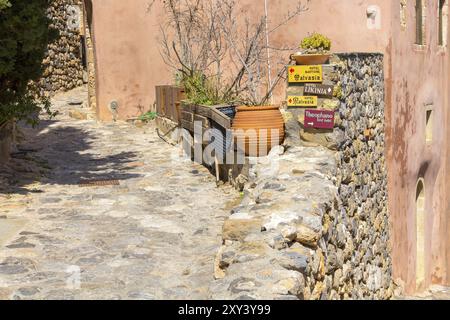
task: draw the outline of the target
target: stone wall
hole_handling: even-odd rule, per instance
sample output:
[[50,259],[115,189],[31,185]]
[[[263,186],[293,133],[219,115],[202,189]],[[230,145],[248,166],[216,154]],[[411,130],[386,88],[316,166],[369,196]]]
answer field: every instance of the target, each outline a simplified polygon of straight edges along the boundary
[[[284,109],[288,137],[284,147],[274,149],[266,159],[261,159],[250,168],[250,173],[242,204],[233,210],[223,229],[223,245],[216,257],[215,273],[217,280],[211,288],[213,298],[296,299],[388,299],[392,297],[395,289],[391,275],[391,265],[385,160],[384,155],[384,97],[383,56],[379,54],[343,54],[333,57],[329,65],[324,65],[324,83],[335,85],[334,99],[319,99],[319,109],[335,110],[335,128],[330,130],[305,130],[303,123],[304,109],[294,108]],[[303,86],[288,88],[288,94],[302,94]]]
[[59,32],[59,36],[57,40],[49,44],[47,55],[43,62],[44,68],[44,73],[39,83],[43,92],[49,96],[59,91],[66,91],[74,88],[83,85],[83,80],[82,49],[81,34],[83,29],[82,12],[82,0],[53,0],[48,10],[48,15],[52,22],[50,27],[55,29]]

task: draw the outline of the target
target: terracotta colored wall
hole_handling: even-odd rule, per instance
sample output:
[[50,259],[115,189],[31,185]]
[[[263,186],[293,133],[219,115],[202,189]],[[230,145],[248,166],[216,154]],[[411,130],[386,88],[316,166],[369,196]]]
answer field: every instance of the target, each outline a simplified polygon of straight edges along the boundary
[[[425,180],[425,231],[426,279],[425,287],[432,283],[444,284],[448,282],[446,254],[450,248],[447,238],[447,220],[448,212],[446,207],[450,195],[448,189],[448,168],[445,172],[446,154],[449,150],[448,121],[448,84],[448,53],[437,46],[437,1],[428,1],[426,25],[426,46],[420,50],[415,44],[415,1],[408,1],[407,10],[407,25],[404,31],[400,26],[398,1],[393,1],[393,27],[392,72],[389,76],[392,80],[391,102],[392,106],[388,121],[388,130],[387,134],[390,208],[393,224],[393,255],[394,277],[400,277],[406,281],[408,293],[416,290],[416,187],[419,177]],[[432,105],[434,116],[433,142],[427,146],[425,140],[425,118],[427,105]]]
[[157,37],[159,33],[159,0],[155,4],[154,10],[147,12],[148,0],[135,0],[131,1],[115,0],[92,0],[93,9],[92,26],[94,33],[96,68],[97,66],[97,113],[100,120],[105,121],[112,121],[113,117],[108,105],[113,99],[119,103],[118,119],[127,119],[141,114],[143,109],[147,111],[154,102],[154,87],[158,84],[169,84],[172,78],[170,71],[162,62],[158,49]]
[[[323,33],[332,39],[334,52],[381,52],[385,54],[387,164],[388,170],[389,203],[392,223],[393,267],[394,277],[400,277],[406,281],[409,294],[415,290],[415,254],[416,250],[415,201],[417,179],[422,176],[425,180],[426,208],[427,285],[433,283],[450,284],[450,246],[450,218],[450,162],[449,158],[450,126],[450,116],[448,96],[449,87],[448,76],[450,70],[448,54],[437,49],[437,12],[436,1],[427,1],[426,40],[428,44],[424,50],[416,50],[414,44],[415,38],[414,1],[407,1],[406,30],[402,30],[400,23],[400,0],[345,1],[339,0],[314,0],[310,2],[309,11],[290,21],[290,25],[280,28],[271,38],[271,44],[295,48],[303,36],[314,31]],[[125,119],[140,114],[140,106],[147,110],[154,101],[154,85],[172,83],[172,72],[163,63],[158,50],[159,25],[164,16],[160,1],[156,1],[151,11],[145,11],[150,0],[93,0],[93,27],[96,51],[98,115],[102,121],[112,121],[112,115],[108,108],[109,101],[116,99],[119,103],[118,119]],[[269,0],[269,17],[271,27],[275,26],[296,4],[292,0]],[[426,146],[424,136],[425,104],[433,104],[434,114],[433,144]],[[244,0],[239,2],[243,16],[258,16],[264,13],[264,1]],[[379,29],[368,29],[366,9],[371,5],[379,6],[381,14],[381,24]],[[280,102],[284,97],[284,88],[280,86],[274,103]]]
[[[172,71],[163,63],[159,51],[158,39],[160,35],[159,26],[164,16],[161,1],[156,1],[148,13],[147,10],[149,0],[133,0],[132,2],[120,0],[93,0],[93,25],[96,51],[97,75],[98,117],[105,122],[113,119],[108,106],[112,100],[117,100],[119,104],[118,119],[125,119],[141,114],[140,106],[147,110],[155,102],[154,85],[171,84],[173,78]],[[296,48],[303,37],[314,31],[322,32],[332,39],[334,52],[354,51],[367,52],[383,52],[389,40],[389,21],[388,17],[390,1],[370,1],[365,0],[356,2],[337,0],[315,0],[310,3],[308,12],[303,13],[271,35],[271,45]],[[276,26],[296,7],[296,1],[284,0],[269,0],[269,30]],[[366,25],[367,21],[366,10],[368,5],[378,2],[382,13],[382,24],[380,30],[369,30]],[[264,1],[245,0],[238,2],[243,17],[251,15],[257,19],[264,14]],[[278,103],[285,98],[283,85],[278,91],[274,102]],[[283,54],[288,59],[290,51]],[[275,56],[277,52],[271,52]]]

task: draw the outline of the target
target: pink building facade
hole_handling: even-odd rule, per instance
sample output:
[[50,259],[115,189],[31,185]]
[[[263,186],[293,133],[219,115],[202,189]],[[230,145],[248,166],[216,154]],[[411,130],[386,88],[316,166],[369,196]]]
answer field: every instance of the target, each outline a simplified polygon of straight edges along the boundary
[[[313,0],[308,4],[309,9],[272,34],[270,41],[275,46],[296,47],[303,37],[314,31],[325,34],[332,40],[334,52],[382,52],[385,60],[387,169],[388,169],[389,205],[392,231],[391,240],[394,278],[400,278],[405,282],[407,294],[422,290],[432,284],[450,285],[450,208],[450,103],[448,95],[450,87],[448,76],[450,71],[448,48],[448,0]],[[160,26],[164,19],[164,11],[161,2],[157,0],[149,7],[150,0],[135,0],[131,2],[119,0],[86,0],[89,24],[94,43],[96,112],[99,120],[104,121],[134,117],[149,109],[155,101],[154,85],[173,84],[172,70],[164,64],[159,51]],[[268,0],[268,14],[270,26],[276,26],[283,18],[287,11],[297,4],[287,0]],[[245,0],[238,3],[244,17],[250,12],[256,16],[264,15],[264,1]],[[280,87],[274,102],[279,104],[284,98],[284,88]],[[111,110],[111,102],[116,102],[117,110]]]

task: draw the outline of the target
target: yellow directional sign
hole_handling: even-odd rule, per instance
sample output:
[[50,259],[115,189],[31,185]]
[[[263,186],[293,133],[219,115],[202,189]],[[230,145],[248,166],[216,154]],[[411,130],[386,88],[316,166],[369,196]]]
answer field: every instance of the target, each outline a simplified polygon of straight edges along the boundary
[[318,97],[316,96],[288,96],[287,101],[287,105],[293,107],[317,107],[318,105]]
[[323,73],[321,65],[297,65],[293,66],[287,66],[288,76],[288,83],[298,83],[319,82],[323,82]]

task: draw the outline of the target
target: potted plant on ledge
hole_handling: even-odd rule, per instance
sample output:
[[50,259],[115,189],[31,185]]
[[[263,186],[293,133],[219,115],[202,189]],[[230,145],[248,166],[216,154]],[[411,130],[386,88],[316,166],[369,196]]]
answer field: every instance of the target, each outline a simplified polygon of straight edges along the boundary
[[292,55],[291,59],[296,61],[297,65],[316,65],[325,64],[329,59],[331,55],[330,51],[331,49],[331,40],[325,36],[318,33],[314,33],[309,36],[304,38],[301,42],[300,47],[302,50]]

